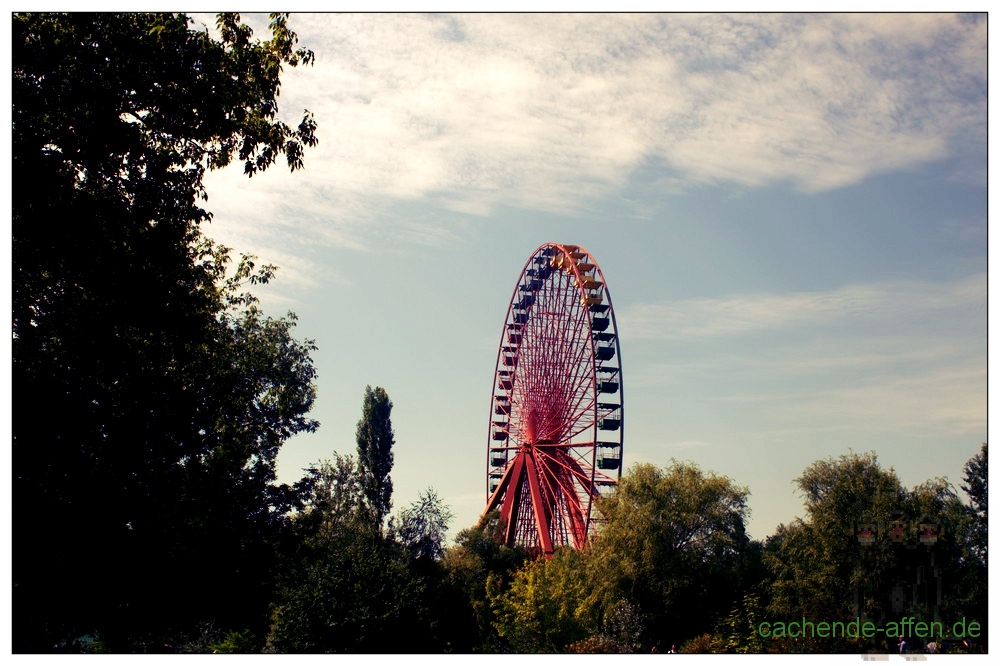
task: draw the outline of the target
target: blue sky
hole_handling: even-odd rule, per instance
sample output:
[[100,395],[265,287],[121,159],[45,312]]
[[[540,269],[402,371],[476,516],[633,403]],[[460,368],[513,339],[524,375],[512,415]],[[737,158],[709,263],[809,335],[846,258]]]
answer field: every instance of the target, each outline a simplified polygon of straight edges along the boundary
[[[316,66],[285,71],[280,102],[283,118],[297,123],[303,107],[315,112],[320,142],[295,175],[278,168],[247,181],[238,167],[208,175],[209,208],[216,216],[206,232],[221,242],[281,266],[277,280],[259,293],[269,313],[297,312],[299,335],[317,342],[319,432],[289,440],[279,456],[279,479],[294,482],[311,462],[353,450],[365,384],[384,386],[395,405],[394,508],[402,507],[433,486],[455,514],[452,533],[475,522],[486,501],[486,452],[493,371],[506,308],[524,261],[544,241],[584,245],[599,261],[616,307],[625,389],[625,465],[689,460],[749,487],[751,535],[762,539],[803,512],[793,481],[815,459],[871,450],[909,486],[943,475],[959,486],[962,467],[987,438],[987,347],[986,18],[948,15],[421,15],[292,15],[290,25],[316,54]],[[263,35],[261,17],[244,16]]]

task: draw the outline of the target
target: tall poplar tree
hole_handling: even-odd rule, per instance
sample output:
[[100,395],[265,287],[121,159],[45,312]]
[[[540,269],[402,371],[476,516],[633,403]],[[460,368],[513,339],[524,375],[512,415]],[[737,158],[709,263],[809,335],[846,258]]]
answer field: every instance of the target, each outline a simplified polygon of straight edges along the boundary
[[394,434],[391,422],[391,412],[393,405],[386,391],[380,387],[373,389],[370,385],[365,388],[362,417],[357,424],[356,436],[359,466],[362,478],[362,488],[377,532],[381,535],[384,519],[391,509],[392,483],[390,475],[394,459],[392,449],[394,442]]

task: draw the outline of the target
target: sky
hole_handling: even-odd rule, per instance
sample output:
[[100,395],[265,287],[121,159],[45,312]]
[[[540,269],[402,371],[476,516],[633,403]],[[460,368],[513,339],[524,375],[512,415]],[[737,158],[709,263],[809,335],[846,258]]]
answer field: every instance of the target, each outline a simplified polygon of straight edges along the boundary
[[[507,307],[525,261],[544,242],[580,244],[597,258],[615,306],[625,398],[624,466],[689,461],[749,489],[749,534],[761,540],[805,513],[794,482],[813,461],[871,451],[909,487],[944,475],[958,488],[963,466],[987,438],[987,28],[986,16],[918,15],[481,14],[293,14],[288,24],[316,55],[315,66],[283,70],[280,117],[295,125],[306,108],[315,114],[320,145],[306,151],[304,170],[292,174],[279,166],[248,180],[238,166],[210,173],[205,182],[214,219],[204,230],[219,242],[281,267],[276,280],[258,292],[268,313],[298,315],[297,335],[316,341],[318,432],[291,438],[279,454],[279,481],[295,482],[304,468],[335,453],[352,454],[365,385],[384,386],[394,404],[394,509],[403,508],[432,486],[454,514],[450,534],[475,524],[486,502],[486,461],[494,369]],[[266,36],[266,17],[244,15],[258,36]]]

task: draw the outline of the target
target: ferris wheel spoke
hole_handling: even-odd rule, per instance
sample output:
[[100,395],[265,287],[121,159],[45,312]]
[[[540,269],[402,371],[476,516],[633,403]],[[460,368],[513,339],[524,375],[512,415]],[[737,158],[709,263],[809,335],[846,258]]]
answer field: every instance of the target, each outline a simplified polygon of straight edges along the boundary
[[508,526],[511,522],[511,512],[518,502],[520,491],[520,483],[523,475],[524,459],[524,454],[520,453],[515,456],[513,463],[509,465],[499,485],[488,503],[487,512],[494,510],[502,497],[503,501],[501,508],[501,518]]
[[579,547],[585,538],[585,522],[582,517],[581,498],[567,470],[561,467],[553,467],[547,463],[552,457],[548,456],[539,460],[539,465],[544,471],[542,475],[546,488],[552,497],[553,513],[552,524],[554,532],[558,530],[560,543],[567,543],[566,538],[567,533],[572,539],[574,546]]
[[[587,510],[586,511],[587,521],[590,520],[591,509],[595,500],[600,494],[596,484],[595,484],[590,476],[586,474],[586,471],[582,469],[577,461],[570,459],[569,462],[572,467],[574,467],[579,478],[581,478],[581,482],[586,491]],[[589,530],[589,525],[584,529]]]
[[561,490],[566,498],[574,498],[573,507],[579,509],[580,496],[587,496],[590,483],[590,478],[567,454],[565,450],[557,450],[551,453],[543,452],[545,463],[545,469]]
[[559,465],[574,476],[588,492],[593,492],[591,488],[591,476],[581,467],[577,461],[567,454],[565,450],[556,450],[555,455],[549,454],[545,454],[553,463]]
[[[543,362],[549,370],[547,380],[549,385],[556,388],[556,396],[550,396],[550,400],[554,399],[561,403],[556,419],[560,426],[566,423],[574,391],[581,378],[580,367],[583,354],[579,353],[576,359],[569,354],[575,349],[566,345],[579,335],[585,317],[580,317],[578,313],[573,313],[569,316],[557,317],[550,316],[545,319],[545,328],[537,334],[547,343],[538,346],[547,354]],[[547,297],[543,302],[545,307],[552,309],[556,307],[555,299],[576,303],[575,294],[567,295],[568,286],[566,276],[560,271],[558,278],[558,288],[545,293]],[[544,439],[558,439],[561,433],[557,434],[550,425]],[[577,346],[574,351],[581,352],[586,351],[584,347]],[[565,373],[567,368],[576,369],[574,374]],[[571,321],[575,328],[567,327]]]

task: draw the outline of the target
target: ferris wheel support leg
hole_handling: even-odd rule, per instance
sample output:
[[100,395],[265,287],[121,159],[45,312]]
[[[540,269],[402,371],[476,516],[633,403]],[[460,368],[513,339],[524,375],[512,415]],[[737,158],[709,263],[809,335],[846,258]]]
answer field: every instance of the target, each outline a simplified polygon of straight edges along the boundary
[[554,552],[551,539],[548,519],[546,515],[545,506],[538,483],[536,466],[533,459],[529,454],[526,458],[526,466],[532,500],[532,506],[535,516],[535,520],[543,553],[547,559],[551,558]]
[[486,508],[481,516],[480,522],[492,511],[496,509],[502,499],[504,499],[507,488],[511,478],[511,474],[513,470],[513,465],[507,468],[497,486],[489,498],[487,504]]
[[517,520],[517,512],[520,502],[525,457],[525,453],[519,453],[511,467],[511,473],[508,481],[508,485],[501,508],[501,519],[505,525],[504,542],[509,546],[514,545]]

